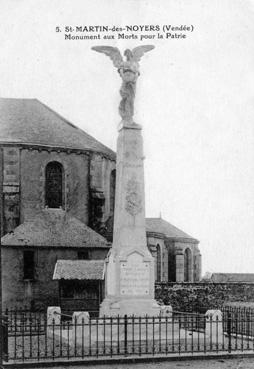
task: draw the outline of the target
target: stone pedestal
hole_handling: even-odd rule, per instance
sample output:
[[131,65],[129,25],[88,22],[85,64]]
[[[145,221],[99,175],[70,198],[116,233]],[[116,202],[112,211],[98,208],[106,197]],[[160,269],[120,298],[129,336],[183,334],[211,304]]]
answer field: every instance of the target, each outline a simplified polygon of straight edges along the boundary
[[146,315],[153,316],[160,314],[160,308],[154,299],[154,259],[148,249],[146,239],[145,216],[144,178],[143,153],[143,143],[141,133],[141,126],[134,123],[122,122],[120,127],[117,146],[116,189],[113,242],[111,252],[106,263],[105,282],[105,290],[106,296],[101,305],[100,312],[100,316],[133,315],[142,316]]
[[47,309],[47,325],[50,326],[55,325],[59,325],[61,322],[61,308],[57,306],[49,306]]

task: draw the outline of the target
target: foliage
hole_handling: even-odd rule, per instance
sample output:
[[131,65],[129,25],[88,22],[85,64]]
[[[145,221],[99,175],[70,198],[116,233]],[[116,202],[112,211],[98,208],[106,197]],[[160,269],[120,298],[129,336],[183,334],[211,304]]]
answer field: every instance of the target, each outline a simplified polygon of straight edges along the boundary
[[240,301],[249,302],[254,301],[254,284],[240,283],[168,283],[162,282],[156,284],[155,291],[155,298],[159,303],[172,306],[175,311],[198,312],[202,313],[210,309],[217,309],[222,308],[222,306],[230,302],[235,302]]

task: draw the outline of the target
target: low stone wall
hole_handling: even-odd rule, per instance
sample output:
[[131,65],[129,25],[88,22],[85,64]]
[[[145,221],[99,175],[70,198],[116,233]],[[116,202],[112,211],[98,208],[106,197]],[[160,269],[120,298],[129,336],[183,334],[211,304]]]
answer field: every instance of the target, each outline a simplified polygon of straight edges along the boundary
[[157,301],[173,307],[173,310],[182,311],[191,311],[204,313],[210,309],[219,309],[223,306],[228,305],[254,306],[254,283],[182,283],[162,282],[160,283],[156,283],[155,288],[155,297]]

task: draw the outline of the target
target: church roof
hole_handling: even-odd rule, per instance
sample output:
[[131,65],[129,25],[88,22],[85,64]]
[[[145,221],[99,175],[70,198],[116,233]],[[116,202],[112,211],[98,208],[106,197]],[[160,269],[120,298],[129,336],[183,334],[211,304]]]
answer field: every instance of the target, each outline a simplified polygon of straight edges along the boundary
[[106,239],[77,219],[67,215],[62,209],[46,209],[29,221],[27,221],[15,228],[13,232],[9,233],[2,237],[2,246],[34,246],[67,247],[74,247],[109,248],[110,246]]
[[57,260],[55,267],[53,276],[53,280],[61,280],[59,279],[70,280],[76,279],[81,280],[104,280],[104,260]]
[[211,282],[218,283],[231,283],[229,282],[236,283],[254,283],[254,273],[213,273],[211,276]]
[[74,125],[64,118],[36,99],[26,99],[4,98],[0,98],[0,142],[7,143],[34,145],[50,147],[55,147],[100,152],[115,160],[115,153],[110,149],[82,130]]
[[198,243],[198,240],[197,240],[191,236],[174,226],[168,222],[161,218],[146,218],[146,231],[149,233],[158,233],[163,235],[168,238],[176,240],[187,239],[191,241],[189,242],[193,242]]

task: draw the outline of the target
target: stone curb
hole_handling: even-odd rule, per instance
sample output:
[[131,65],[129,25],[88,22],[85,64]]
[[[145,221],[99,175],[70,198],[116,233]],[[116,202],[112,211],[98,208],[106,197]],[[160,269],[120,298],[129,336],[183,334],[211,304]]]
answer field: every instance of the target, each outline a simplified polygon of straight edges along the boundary
[[101,358],[95,359],[91,358],[87,359],[72,359],[49,361],[37,361],[20,363],[14,362],[10,363],[6,363],[3,365],[3,369],[11,369],[22,368],[26,369],[31,368],[36,368],[38,369],[46,367],[59,367],[61,369],[63,365],[66,366],[74,366],[78,367],[82,365],[84,366],[93,365],[121,364],[129,363],[131,364],[140,363],[148,363],[168,361],[176,361],[201,360],[224,359],[250,358],[254,358],[254,352],[251,353],[230,353],[207,354],[193,355],[171,356],[155,356],[129,357]]

